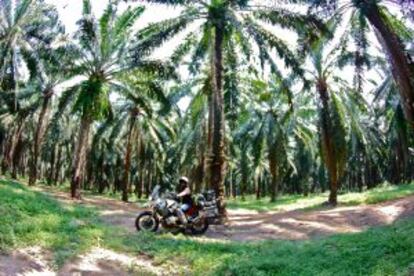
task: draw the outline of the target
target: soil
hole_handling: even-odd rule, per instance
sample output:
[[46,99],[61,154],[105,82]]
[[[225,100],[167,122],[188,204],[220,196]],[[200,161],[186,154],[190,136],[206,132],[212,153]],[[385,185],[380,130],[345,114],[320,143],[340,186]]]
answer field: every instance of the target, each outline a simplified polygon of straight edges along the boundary
[[[211,226],[204,237],[213,240],[222,240],[245,241],[274,239],[295,240],[300,240],[340,233],[350,233],[363,231],[370,227],[390,224],[398,219],[408,217],[414,217],[414,195],[373,205],[362,205],[347,207],[321,207],[315,210],[301,210],[266,212],[260,212],[242,209],[228,210],[229,219],[226,226]],[[100,210],[101,218],[108,224],[120,226],[131,232],[136,232],[134,222],[138,213],[145,210],[134,203],[127,203],[117,200],[94,196],[85,196],[79,203],[96,207]],[[44,191],[58,199],[67,203],[73,203],[68,193]]]
[[[322,207],[316,210],[299,210],[279,212],[259,212],[240,209],[236,210],[228,210],[229,219],[226,226],[211,226],[202,239],[221,241],[239,241],[243,242],[273,239],[296,240],[308,239],[340,233],[350,233],[363,231],[370,227],[390,224],[401,218],[414,217],[414,195],[374,205],[362,205],[350,207],[338,207],[334,208]],[[49,261],[49,252],[43,252],[38,248],[30,248],[17,251],[10,255],[0,255],[0,276],[19,275],[38,275],[39,271],[43,275],[162,275],[167,272],[152,264],[150,259],[140,256],[133,257],[102,249],[96,248],[84,256],[80,256],[73,260],[68,261],[60,271],[56,273],[48,266]],[[75,202],[71,200],[68,193],[38,189],[68,204],[83,204],[97,207],[103,221],[109,224],[122,227],[131,232],[136,232],[134,222],[138,212],[144,210],[135,203],[125,203],[118,200],[95,196],[84,196],[82,200]],[[171,276],[171,270],[167,273]]]
[[164,271],[163,269],[152,264],[150,259],[135,257],[117,253],[110,250],[99,248],[95,248],[86,254],[82,255],[70,260],[57,272],[49,265],[52,263],[52,253],[44,250],[39,247],[22,248],[10,255],[0,255],[0,276],[29,275],[55,275],[64,276],[83,275],[81,276],[115,275],[119,276],[126,275],[175,275],[174,271]]

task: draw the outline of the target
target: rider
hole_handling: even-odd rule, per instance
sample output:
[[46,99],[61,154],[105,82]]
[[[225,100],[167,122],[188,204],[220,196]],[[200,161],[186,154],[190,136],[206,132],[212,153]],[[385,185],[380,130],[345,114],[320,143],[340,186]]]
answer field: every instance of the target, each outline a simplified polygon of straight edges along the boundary
[[187,177],[183,176],[179,179],[179,192],[177,195],[181,200],[182,206],[181,204],[181,208],[178,211],[178,216],[183,224],[187,224],[187,219],[185,215],[185,211],[186,213],[191,207],[193,203],[191,192],[189,185],[189,181]]

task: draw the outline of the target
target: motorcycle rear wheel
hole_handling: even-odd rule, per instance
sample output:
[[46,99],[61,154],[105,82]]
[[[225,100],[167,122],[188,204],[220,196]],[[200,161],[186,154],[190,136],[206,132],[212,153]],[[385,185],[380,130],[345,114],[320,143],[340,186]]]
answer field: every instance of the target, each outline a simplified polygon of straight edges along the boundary
[[136,219],[135,224],[136,227],[138,231],[149,232],[154,232],[158,231],[159,223],[157,219],[151,211],[145,211],[141,213],[140,213]]

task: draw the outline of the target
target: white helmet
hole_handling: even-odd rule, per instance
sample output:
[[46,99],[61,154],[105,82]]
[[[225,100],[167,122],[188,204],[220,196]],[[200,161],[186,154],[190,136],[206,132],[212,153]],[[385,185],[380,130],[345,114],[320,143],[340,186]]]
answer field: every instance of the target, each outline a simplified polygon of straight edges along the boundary
[[181,178],[180,176],[179,182],[183,182],[188,183],[189,181],[189,179],[187,177],[183,176]]

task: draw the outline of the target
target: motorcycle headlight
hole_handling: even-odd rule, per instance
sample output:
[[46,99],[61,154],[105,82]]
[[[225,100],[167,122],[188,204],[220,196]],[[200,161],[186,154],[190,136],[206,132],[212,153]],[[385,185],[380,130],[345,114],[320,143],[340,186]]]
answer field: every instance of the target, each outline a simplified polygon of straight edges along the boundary
[[164,208],[163,203],[164,203],[163,200],[159,199],[155,201],[154,206],[158,209],[160,209]]

